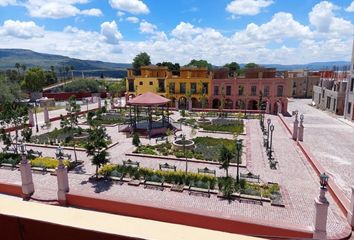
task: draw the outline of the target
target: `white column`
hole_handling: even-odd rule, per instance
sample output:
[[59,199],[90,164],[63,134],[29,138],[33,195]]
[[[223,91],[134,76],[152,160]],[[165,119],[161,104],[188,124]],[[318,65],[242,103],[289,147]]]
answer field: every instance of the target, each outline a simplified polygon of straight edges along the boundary
[[267,101],[266,106],[266,113],[269,114],[270,114],[270,103],[271,102]]
[[321,188],[319,197],[315,199],[315,213],[314,234],[314,239],[326,239],[327,235],[326,229],[328,212],[329,203],[326,198],[325,195],[327,189],[325,189]]
[[49,123],[50,122],[49,117],[48,107],[46,106],[44,106],[44,113],[43,111],[44,115],[44,119],[45,123]]
[[298,141],[303,141],[304,133],[304,129],[303,122],[304,118],[302,114],[300,117],[300,125],[298,131]]
[[279,102],[277,102],[278,107],[278,111],[277,114],[282,113],[282,104]]
[[57,191],[58,196],[58,200],[60,204],[65,205],[66,203],[66,193],[69,192],[69,185],[68,178],[67,167],[64,166],[62,161],[63,160],[59,159],[59,163],[57,169],[56,168],[58,187],[58,193]]
[[350,209],[349,209],[347,217],[348,221],[352,228],[354,227],[354,186],[352,186],[351,191],[352,189],[351,200],[350,205]]
[[192,100],[189,100],[188,103],[188,110],[191,111],[192,109]]
[[293,133],[292,137],[294,141],[295,140],[296,142],[298,135],[298,113],[296,113],[295,118],[295,120],[293,126]]
[[34,125],[34,121],[33,110],[31,108],[28,110],[29,124],[32,128]]
[[20,169],[22,185],[22,193],[23,193],[25,198],[27,198],[31,196],[34,192],[34,187],[32,175],[31,168],[30,164],[28,163],[26,155],[23,152],[22,156],[22,160],[20,164]]

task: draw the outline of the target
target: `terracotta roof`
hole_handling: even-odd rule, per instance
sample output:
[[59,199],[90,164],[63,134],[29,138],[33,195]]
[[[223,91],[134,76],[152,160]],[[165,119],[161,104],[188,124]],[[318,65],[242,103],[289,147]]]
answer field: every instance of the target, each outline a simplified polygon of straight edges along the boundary
[[168,98],[163,97],[151,92],[147,92],[134,98],[130,100],[128,100],[127,104],[130,105],[151,106],[158,105],[164,105],[171,101],[172,100],[166,99]]

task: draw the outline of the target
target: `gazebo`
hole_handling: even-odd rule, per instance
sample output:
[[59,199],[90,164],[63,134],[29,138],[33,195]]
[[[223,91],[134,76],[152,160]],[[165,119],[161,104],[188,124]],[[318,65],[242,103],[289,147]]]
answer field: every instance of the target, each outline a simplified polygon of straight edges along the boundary
[[[129,107],[129,125],[127,131],[132,132],[130,133],[137,132],[143,135],[147,135],[150,137],[158,135],[164,135],[167,129],[175,129],[170,122],[169,113],[169,108],[168,104],[171,100],[151,92],[147,92],[134,98],[129,100],[126,105]],[[153,117],[153,112],[157,116],[161,116],[161,118],[154,120]],[[165,110],[167,110],[167,114],[165,114]]]

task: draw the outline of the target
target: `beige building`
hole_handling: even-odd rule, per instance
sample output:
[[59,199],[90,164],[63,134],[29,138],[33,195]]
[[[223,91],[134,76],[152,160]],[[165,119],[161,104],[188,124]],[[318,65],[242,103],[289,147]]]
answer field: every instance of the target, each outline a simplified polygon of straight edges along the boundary
[[295,98],[312,98],[313,94],[313,86],[319,85],[318,84],[320,80],[320,72],[313,72],[305,70],[298,70],[296,71],[289,71],[285,73],[285,76],[288,80],[288,96]]

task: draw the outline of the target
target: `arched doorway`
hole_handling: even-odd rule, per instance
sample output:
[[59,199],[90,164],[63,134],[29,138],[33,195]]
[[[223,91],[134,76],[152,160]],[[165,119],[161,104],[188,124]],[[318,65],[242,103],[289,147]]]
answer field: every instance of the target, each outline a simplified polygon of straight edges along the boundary
[[180,97],[178,103],[179,109],[187,109],[188,105],[187,106],[187,101],[186,97]]
[[237,100],[236,103],[236,109],[244,109],[245,108],[245,104],[244,101],[240,100]]
[[233,109],[233,101],[230,99],[226,99],[225,102],[225,109]]
[[191,100],[192,102],[192,108],[200,108],[200,104],[198,100],[197,99],[193,97]]
[[258,102],[255,100],[250,100],[248,103],[248,109],[251,110],[258,110]]
[[219,99],[214,99],[212,103],[212,108],[214,109],[218,109],[220,107],[221,103]]

